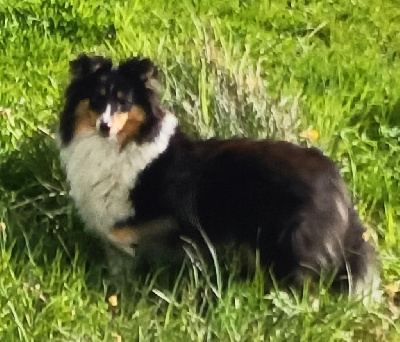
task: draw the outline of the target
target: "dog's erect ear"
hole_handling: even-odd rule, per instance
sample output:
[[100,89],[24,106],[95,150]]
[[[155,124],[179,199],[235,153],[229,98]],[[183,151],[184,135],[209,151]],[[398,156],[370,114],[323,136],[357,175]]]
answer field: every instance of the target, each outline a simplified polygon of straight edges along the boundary
[[112,63],[110,59],[100,56],[90,56],[83,54],[76,59],[70,62],[70,71],[72,79],[79,79],[84,77],[90,74],[95,72],[100,69],[108,70],[112,68]]
[[119,69],[122,73],[127,75],[129,77],[137,77],[144,81],[146,84],[151,83],[152,80],[157,80],[158,74],[158,70],[154,64],[151,60],[147,58],[143,59],[136,58],[132,58],[120,64]]

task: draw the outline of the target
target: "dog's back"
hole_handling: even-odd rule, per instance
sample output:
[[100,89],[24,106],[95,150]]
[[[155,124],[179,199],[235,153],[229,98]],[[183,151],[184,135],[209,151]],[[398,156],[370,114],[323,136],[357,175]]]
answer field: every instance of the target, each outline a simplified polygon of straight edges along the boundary
[[[181,233],[200,243],[202,239],[199,228],[203,230],[212,242],[217,244],[230,242],[249,245],[260,252],[261,261],[265,267],[272,267],[276,277],[301,282],[308,276],[315,277],[322,273],[337,272],[336,283],[352,292],[361,292],[369,288],[372,274],[376,272],[375,252],[368,242],[363,240],[363,229],[348,197],[346,188],[335,164],[315,149],[305,148],[284,142],[258,141],[247,139],[192,141],[183,136],[172,138],[166,153],[142,174],[138,185],[133,191],[132,196],[136,208],[142,205],[147,217],[169,214],[179,223]],[[152,195],[150,189],[157,189]],[[154,198],[160,201],[156,206]]]

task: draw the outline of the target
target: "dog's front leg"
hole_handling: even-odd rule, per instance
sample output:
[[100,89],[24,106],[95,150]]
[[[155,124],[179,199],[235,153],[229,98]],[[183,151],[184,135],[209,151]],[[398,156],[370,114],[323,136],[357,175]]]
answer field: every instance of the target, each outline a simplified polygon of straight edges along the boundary
[[134,271],[137,264],[137,260],[131,256],[133,254],[128,254],[113,242],[106,240],[105,243],[105,250],[107,261],[107,267],[108,275],[112,281],[118,282],[119,278],[123,279],[125,276],[129,278]]
[[167,217],[160,218],[139,222],[134,219],[129,219],[118,222],[109,230],[106,243],[106,249],[108,260],[109,279],[111,287],[110,293],[114,294],[115,290],[114,285],[118,289],[122,288],[133,279],[137,271],[142,269],[142,266],[147,267],[150,265],[159,266],[165,266],[170,265],[175,266],[182,262],[184,257],[184,251],[181,245],[180,231],[177,223],[173,218]]
[[162,247],[167,248],[171,241],[175,241],[179,234],[178,225],[174,219],[170,217],[162,217],[156,219],[138,222],[130,219],[116,223],[110,230],[108,235],[108,239],[112,245],[116,247],[121,251],[133,258],[138,258],[154,251],[154,248]]
[[139,238],[134,229],[135,223],[134,219],[129,218],[125,220],[116,222],[111,228],[105,240],[105,249],[107,260],[107,265],[108,275],[112,283],[114,282],[119,283],[126,278],[130,279],[136,268],[138,263],[136,250],[136,246]]

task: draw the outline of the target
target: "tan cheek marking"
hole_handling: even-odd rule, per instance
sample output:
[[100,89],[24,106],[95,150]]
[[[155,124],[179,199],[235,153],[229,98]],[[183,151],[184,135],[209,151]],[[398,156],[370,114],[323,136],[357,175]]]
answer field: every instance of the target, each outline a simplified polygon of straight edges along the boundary
[[87,131],[91,131],[96,129],[96,121],[98,116],[95,112],[90,109],[89,104],[89,100],[82,100],[78,105],[75,112],[76,117],[75,128],[75,135],[82,132]]
[[115,135],[122,130],[128,118],[128,112],[121,112],[123,113],[119,113],[112,116],[112,124],[110,130],[110,135]]
[[136,239],[136,235],[134,232],[134,228],[128,226],[126,227],[116,228],[112,228],[110,232],[113,240],[116,242],[120,243],[127,244],[133,243]]
[[170,234],[178,231],[178,226],[176,222],[173,218],[167,217],[146,221],[133,225],[115,226],[110,229],[110,233],[109,238],[115,243],[122,245],[130,245],[133,243],[144,243],[148,242],[152,240],[159,240],[161,241]]
[[150,250],[168,245],[169,237],[179,235],[179,228],[175,220],[169,217],[166,217],[143,222],[134,225],[116,226],[111,228],[108,237],[109,240],[120,249],[132,256],[136,255],[137,250]]
[[119,144],[120,142],[121,149],[125,147],[129,142],[134,141],[138,139],[141,127],[145,121],[146,118],[144,110],[139,106],[134,106],[127,114],[126,120],[121,130],[117,133]]
[[120,249],[124,251],[130,256],[134,257],[136,253],[135,244],[137,244],[138,236],[134,227],[130,226],[123,227],[112,227],[108,236],[109,240]]

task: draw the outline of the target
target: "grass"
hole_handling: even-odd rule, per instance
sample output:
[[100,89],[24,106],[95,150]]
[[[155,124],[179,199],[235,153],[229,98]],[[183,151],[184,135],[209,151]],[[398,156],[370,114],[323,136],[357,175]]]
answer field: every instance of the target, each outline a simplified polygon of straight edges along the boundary
[[[400,191],[400,90],[399,86],[400,6],[397,2],[376,0],[338,1],[181,1],[96,1],[32,0],[10,4],[0,1],[0,198],[0,341],[173,341],[178,340],[209,341],[399,341],[398,294],[400,282]],[[370,306],[330,294],[323,283],[312,295],[307,290],[290,292],[280,290],[264,291],[260,275],[247,281],[240,281],[230,265],[221,261],[222,283],[215,292],[216,281],[203,269],[188,265],[177,278],[161,271],[136,279],[122,292],[116,307],[107,304],[102,253],[95,241],[85,233],[68,195],[68,187],[58,161],[58,154],[53,137],[68,80],[68,61],[83,51],[104,54],[119,60],[138,54],[152,57],[163,71],[164,105],[176,113],[186,131],[195,136],[243,136],[279,138],[319,147],[337,161],[353,195],[359,213],[380,253],[383,283],[389,290],[382,304]],[[301,132],[313,129],[318,132],[318,140],[307,139]]]

